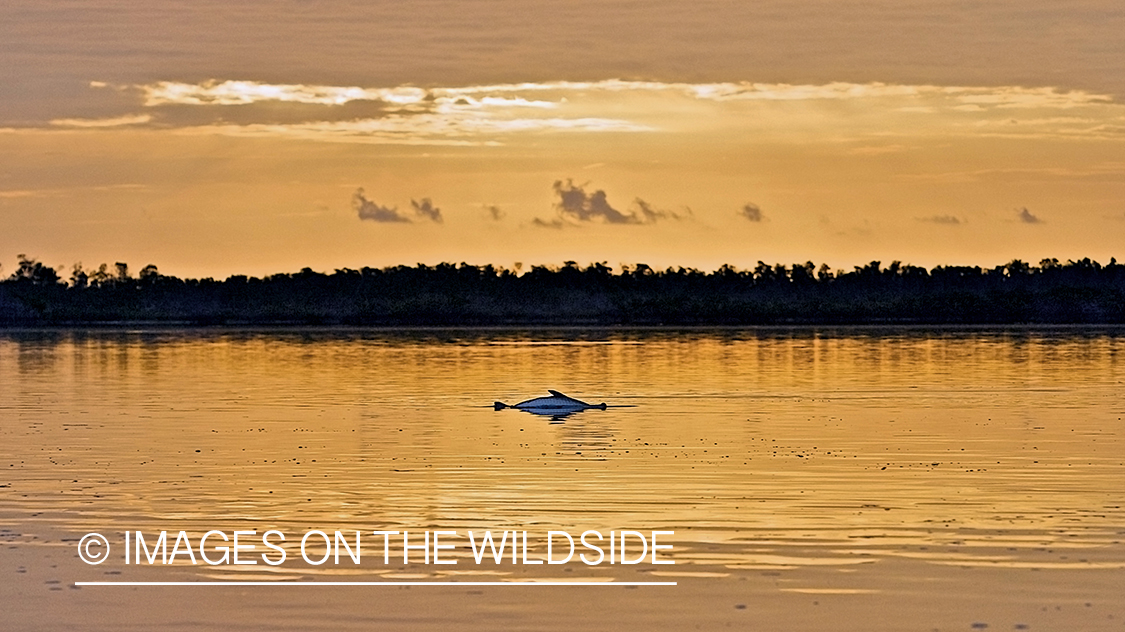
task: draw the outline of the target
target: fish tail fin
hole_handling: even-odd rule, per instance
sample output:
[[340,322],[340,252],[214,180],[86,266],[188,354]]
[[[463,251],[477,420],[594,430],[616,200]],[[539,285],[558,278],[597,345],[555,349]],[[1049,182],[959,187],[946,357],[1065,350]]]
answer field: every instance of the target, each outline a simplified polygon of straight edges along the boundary
[[494,410],[501,410],[507,408],[509,408],[509,406],[501,402],[497,401],[495,401],[493,405],[494,406]]

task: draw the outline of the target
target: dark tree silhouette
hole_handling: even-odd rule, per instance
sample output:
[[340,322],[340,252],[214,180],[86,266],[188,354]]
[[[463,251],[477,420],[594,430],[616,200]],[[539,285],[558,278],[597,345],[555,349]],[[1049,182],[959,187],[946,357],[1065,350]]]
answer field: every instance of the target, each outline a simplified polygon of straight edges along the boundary
[[625,266],[617,273],[602,261],[583,268],[571,260],[560,266],[533,266],[524,273],[491,265],[445,264],[335,270],[330,274],[304,268],[298,272],[258,278],[236,275],[223,280],[183,279],[161,274],[155,265],[147,265],[133,278],[124,262],[90,271],[76,263],[66,284],[55,269],[20,254],[15,272],[0,284],[0,325],[57,325],[131,321],[207,324],[269,323],[381,325],[707,325],[903,323],[1125,323],[1125,267],[1112,260],[1105,266],[1089,259],[1063,262],[1044,258],[1037,266],[1017,260],[991,268],[976,266],[938,266],[930,270],[895,261],[884,267],[878,260],[846,272],[810,262],[788,265],[759,262],[750,270],[725,265],[711,273],[683,267],[657,270],[643,263]]

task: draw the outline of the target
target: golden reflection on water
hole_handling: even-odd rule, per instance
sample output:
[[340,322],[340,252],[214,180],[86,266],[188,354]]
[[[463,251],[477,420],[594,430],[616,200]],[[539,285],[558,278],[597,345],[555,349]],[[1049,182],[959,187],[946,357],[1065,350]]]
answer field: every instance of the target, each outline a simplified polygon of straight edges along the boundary
[[[737,569],[783,569],[821,565],[845,568],[893,556],[946,564],[1028,568],[1125,568],[1120,545],[1125,522],[1125,397],[1125,339],[1119,330],[802,330],[737,331],[380,331],[368,330],[7,332],[0,334],[0,439],[5,444],[0,512],[17,530],[44,519],[72,531],[253,529],[458,530],[675,530],[674,574],[705,564]],[[490,406],[543,395],[549,387],[609,408],[554,419]],[[199,568],[200,576],[280,577],[294,569]],[[363,573],[393,577],[402,570],[326,568],[298,570],[301,575]],[[505,571],[468,567],[425,569],[421,576]],[[1108,547],[1119,554],[1088,560],[1082,550]]]

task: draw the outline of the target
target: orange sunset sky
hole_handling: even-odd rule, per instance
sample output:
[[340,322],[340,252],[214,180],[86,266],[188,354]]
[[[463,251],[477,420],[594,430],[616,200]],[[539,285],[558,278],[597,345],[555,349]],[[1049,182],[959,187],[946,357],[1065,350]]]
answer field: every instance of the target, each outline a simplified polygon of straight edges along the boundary
[[513,0],[154,2],[7,0],[0,8],[0,273],[11,274],[18,252],[58,266],[122,261],[180,276],[216,276],[439,262],[557,264],[567,260],[712,268],[810,260],[840,267],[897,259],[916,264],[1000,264],[1014,258],[1123,258],[1125,238],[1125,6],[1118,0],[1061,2],[927,0],[703,2],[518,2]]

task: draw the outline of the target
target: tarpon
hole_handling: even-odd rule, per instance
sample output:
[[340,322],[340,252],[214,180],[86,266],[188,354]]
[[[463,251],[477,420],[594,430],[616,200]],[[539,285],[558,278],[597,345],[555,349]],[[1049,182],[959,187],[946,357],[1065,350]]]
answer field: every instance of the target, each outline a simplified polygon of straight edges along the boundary
[[551,415],[576,412],[589,409],[599,409],[604,410],[608,407],[606,403],[594,405],[572,398],[557,391],[548,389],[550,396],[531,399],[512,405],[508,405],[498,401],[494,403],[494,410],[501,410],[507,408],[513,408],[539,414]]

